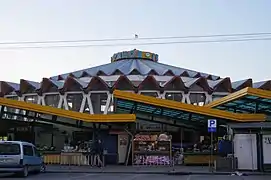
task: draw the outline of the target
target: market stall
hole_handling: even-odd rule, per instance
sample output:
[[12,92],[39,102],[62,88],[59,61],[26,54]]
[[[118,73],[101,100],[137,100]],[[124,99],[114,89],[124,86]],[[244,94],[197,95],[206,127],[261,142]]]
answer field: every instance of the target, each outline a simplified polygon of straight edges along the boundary
[[217,153],[213,153],[212,157],[211,158],[210,152],[185,152],[187,153],[183,153],[184,157],[184,165],[206,165],[213,164],[215,160],[216,161],[218,157]]
[[159,134],[161,135],[155,134],[156,135],[150,134],[137,134],[134,139],[133,142],[133,150],[132,155],[133,153],[132,159],[133,165],[170,165],[171,163],[172,156],[171,147],[171,137],[165,134]]
[[91,142],[83,142],[78,145],[79,146],[74,147],[70,145],[65,145],[61,151],[54,151],[53,148],[42,148],[38,149],[41,153],[43,157],[44,161],[44,163],[49,164],[53,164],[72,165],[88,165],[92,164],[91,153],[92,148],[91,147]]
[[217,146],[218,146],[217,141],[218,140],[212,140],[213,142],[211,143],[211,139],[208,137],[203,137],[201,142],[198,143],[193,145],[191,148],[187,148],[185,152],[184,150],[183,157],[184,157],[183,161],[184,165],[208,165],[215,164],[213,163],[217,160],[219,156]]

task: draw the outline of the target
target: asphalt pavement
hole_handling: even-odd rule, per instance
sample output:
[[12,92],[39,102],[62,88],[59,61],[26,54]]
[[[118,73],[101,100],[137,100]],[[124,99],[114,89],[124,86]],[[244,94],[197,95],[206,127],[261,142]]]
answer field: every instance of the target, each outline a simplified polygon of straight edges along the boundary
[[[30,175],[26,178],[22,178],[23,179],[30,180],[41,180],[45,179],[56,180],[87,180],[91,179],[100,180],[166,180],[218,180],[216,179],[223,180],[228,180],[229,178],[232,180],[270,180],[271,176],[234,176],[226,175],[222,176],[218,175],[188,175],[184,176],[176,175],[164,175],[158,174],[160,175],[150,174],[106,174],[98,173],[100,174],[86,173],[43,173],[45,174],[34,175]],[[5,180],[14,179],[14,177],[12,176],[3,176],[5,177],[1,177],[1,179]],[[17,179],[21,179],[21,178],[15,178]]]

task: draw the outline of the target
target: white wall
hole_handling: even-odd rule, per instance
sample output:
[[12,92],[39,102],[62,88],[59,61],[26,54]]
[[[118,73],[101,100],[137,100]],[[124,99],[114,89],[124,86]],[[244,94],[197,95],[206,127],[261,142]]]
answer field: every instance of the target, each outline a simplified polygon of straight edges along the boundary
[[238,165],[238,169],[241,170],[257,170],[258,166],[257,168],[257,143],[256,134],[235,134],[234,137],[233,141],[234,143],[234,154],[236,158],[237,156]]
[[263,163],[266,164],[271,164],[271,135],[263,135],[262,141],[263,145]]

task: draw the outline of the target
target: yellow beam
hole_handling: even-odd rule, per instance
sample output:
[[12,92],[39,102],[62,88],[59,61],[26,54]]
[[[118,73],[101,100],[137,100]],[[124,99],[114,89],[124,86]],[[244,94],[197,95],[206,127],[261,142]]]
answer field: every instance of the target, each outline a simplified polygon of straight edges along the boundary
[[271,99],[271,91],[264,90],[258,89],[248,87],[246,88],[245,88],[229,95],[212,102],[204,106],[207,107],[212,108],[217,106],[222,105],[229,102],[236,100],[243,97],[247,95],[254,96],[267,99]]
[[105,114],[98,115],[94,115],[83,113],[72,111],[62,109],[49,106],[45,106],[31,103],[3,98],[0,98],[0,105],[8,107],[13,108],[31,111],[44,114],[54,115],[58,116],[77,120],[81,120],[87,122],[135,122],[136,118],[137,117],[133,114],[117,114],[103,115]]
[[201,115],[209,116],[215,118],[220,118],[227,119],[240,122],[248,122],[265,121],[266,119],[266,115],[262,114],[243,114],[233,113],[216,109],[212,109],[207,107],[191,105],[192,104],[187,104],[165,99],[160,99],[153,97],[146,96],[118,90],[115,90],[113,94],[115,98],[116,98],[133,101],[152,105],[162,107],[188,112]]

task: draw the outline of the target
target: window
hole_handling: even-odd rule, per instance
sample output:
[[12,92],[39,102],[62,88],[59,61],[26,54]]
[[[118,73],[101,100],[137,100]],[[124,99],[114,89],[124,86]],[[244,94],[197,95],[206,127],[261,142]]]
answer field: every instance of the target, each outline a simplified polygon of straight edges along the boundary
[[165,99],[171,100],[175,101],[182,102],[182,93],[173,93],[169,92],[171,93],[166,93],[165,95]]
[[5,143],[1,143],[0,146],[0,155],[19,155],[20,153],[20,146],[19,144]]
[[191,93],[190,96],[190,100],[191,104],[195,105],[202,106],[205,104],[206,99],[206,95],[203,93]]
[[35,148],[37,147],[32,148],[34,149],[34,152],[35,156],[40,156],[40,155],[37,149]]
[[33,156],[33,150],[32,146],[27,145],[23,145],[23,149],[24,155],[29,156]]
[[83,98],[83,94],[68,94],[66,99],[67,99],[68,106],[69,110],[71,110],[79,112],[81,107],[81,105]]
[[32,95],[30,96],[26,96],[25,98],[25,102],[27,102],[37,104],[38,102],[38,96],[36,95]]
[[45,99],[44,97],[45,103],[47,106],[58,107],[59,102],[60,98],[61,97],[57,94],[52,94],[54,95],[45,95]]

